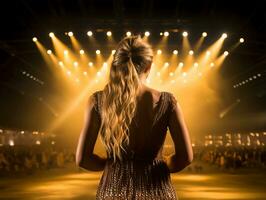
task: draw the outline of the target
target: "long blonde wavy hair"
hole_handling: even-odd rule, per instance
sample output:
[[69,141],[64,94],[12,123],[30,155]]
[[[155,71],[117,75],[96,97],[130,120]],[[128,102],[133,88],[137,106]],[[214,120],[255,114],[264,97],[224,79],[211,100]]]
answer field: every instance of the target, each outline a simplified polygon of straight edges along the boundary
[[123,39],[119,42],[114,55],[110,70],[109,81],[104,88],[102,93],[101,112],[101,124],[99,132],[100,132],[101,140],[107,151],[108,155],[116,159],[122,160],[122,150],[125,150],[123,146],[125,141],[125,143],[129,144],[129,135],[128,130],[136,110],[136,98],[139,91],[140,82],[139,75],[151,67],[153,56],[152,48],[138,36],[131,36]]

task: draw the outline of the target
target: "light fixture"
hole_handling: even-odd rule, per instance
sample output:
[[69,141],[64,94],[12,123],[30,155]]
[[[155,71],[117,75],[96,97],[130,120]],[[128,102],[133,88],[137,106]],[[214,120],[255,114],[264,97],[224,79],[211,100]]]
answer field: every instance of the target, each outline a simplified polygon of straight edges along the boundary
[[160,50],[157,50],[157,53],[158,55],[162,54],[162,50],[158,49]]
[[169,36],[169,32],[167,31],[165,31],[164,34],[164,36],[167,36],[165,37]]
[[73,36],[73,32],[69,31],[71,32],[68,32],[68,36],[71,37]]
[[38,39],[35,37],[34,36],[32,40],[34,41],[32,42],[37,42]]
[[227,38],[227,34],[225,33],[223,33],[222,36],[222,38],[225,38],[223,39]]
[[150,32],[148,31],[146,31],[145,34],[146,37],[150,36]]
[[49,50],[47,50],[47,54],[50,54],[48,55],[52,54],[52,52],[49,48]]
[[182,33],[183,37],[187,37],[188,36],[188,32],[185,31]]
[[54,33],[52,32],[50,32],[49,35],[49,37],[53,38],[54,37]]
[[83,49],[82,49],[78,52],[82,55],[85,53]]
[[107,33],[106,33],[109,38],[112,34],[112,32],[111,31],[107,31]]
[[126,34],[128,37],[131,36],[131,32],[129,30]]
[[101,53],[100,50],[96,50],[96,54],[100,55],[99,54]]
[[228,51],[224,51],[224,55],[226,56],[230,53]]
[[93,34],[93,32],[92,31],[88,31],[87,34],[88,36],[92,36]]
[[193,55],[194,54],[193,50],[190,50],[189,53],[189,55]]
[[244,38],[240,38],[239,41],[241,43],[245,42],[244,41]]
[[173,53],[173,54],[177,55],[178,54],[178,50],[174,50]]
[[203,37],[206,37],[207,35],[206,31],[205,33],[204,31],[202,34]]

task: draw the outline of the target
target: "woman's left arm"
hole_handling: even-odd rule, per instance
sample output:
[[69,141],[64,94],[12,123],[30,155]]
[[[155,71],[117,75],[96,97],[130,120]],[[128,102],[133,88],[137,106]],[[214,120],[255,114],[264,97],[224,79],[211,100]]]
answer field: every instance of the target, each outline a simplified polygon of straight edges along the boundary
[[85,119],[84,126],[81,132],[78,142],[78,144],[76,152],[76,165],[84,169],[92,171],[99,171],[103,170],[106,162],[106,158],[102,158],[99,156],[93,153],[94,148],[98,134],[98,133],[100,126],[100,118],[99,114],[95,109],[95,103],[96,103],[94,95],[91,95],[88,101],[86,110],[85,115]]

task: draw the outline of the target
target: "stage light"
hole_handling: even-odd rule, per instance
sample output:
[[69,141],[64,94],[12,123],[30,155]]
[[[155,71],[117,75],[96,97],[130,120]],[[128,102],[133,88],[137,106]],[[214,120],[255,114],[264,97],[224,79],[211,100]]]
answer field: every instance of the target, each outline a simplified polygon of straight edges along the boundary
[[88,36],[92,36],[93,35],[92,31],[88,31],[87,34]]
[[203,37],[206,37],[207,35],[206,31],[205,33],[204,31],[202,34]]
[[190,50],[189,53],[189,55],[193,55],[194,54],[193,50]]
[[51,50],[47,50],[47,54],[50,54],[48,55],[52,54],[52,51]]
[[78,67],[78,62],[76,61],[73,63],[74,67]]
[[209,51],[207,51],[206,54],[208,56],[212,53]]
[[103,66],[103,67],[107,67],[108,66],[106,61],[105,63],[104,61]]
[[184,65],[183,61],[182,63],[181,61],[179,64],[180,67],[183,67]]
[[87,72],[85,71],[84,70],[83,75],[87,76]]
[[71,37],[73,36],[73,32],[68,32],[68,36]]
[[145,34],[146,37],[150,36],[150,32],[146,31]]
[[100,50],[96,50],[96,54],[100,55],[99,54],[101,53]]
[[164,34],[164,36],[167,36],[165,37],[169,36],[169,32],[165,31]]
[[227,56],[229,54],[228,51],[224,51],[224,55]]
[[166,61],[164,64],[165,67],[168,67],[169,65],[168,61],[167,63]]
[[71,76],[71,71],[68,70],[67,73],[68,76]]
[[227,38],[227,34],[225,33],[223,33],[222,36],[222,38],[225,38],[223,39]]
[[35,37],[34,36],[32,40],[34,41],[32,42],[37,42],[38,39]]
[[178,54],[178,50],[174,50],[173,53],[173,54],[177,55]]
[[107,33],[106,33],[109,38],[112,34],[112,32],[111,31],[107,31]]
[[198,67],[198,63],[196,61],[193,65],[194,67]]
[[79,52],[82,56],[85,52],[84,51],[84,50],[81,49]]
[[240,38],[239,41],[241,43],[245,42],[244,41],[244,38]]
[[169,76],[173,76],[174,74],[175,73],[171,72],[170,71]]
[[117,50],[112,50],[112,54],[114,55],[116,51]]
[[101,72],[99,70],[97,73],[97,76],[101,76]]
[[185,31],[182,33],[183,37],[187,37],[188,36],[188,32]]
[[88,64],[91,68],[93,66],[93,62],[89,62]]
[[184,72],[182,74],[183,77],[187,76],[187,74],[188,73]]
[[68,51],[66,50],[64,50],[64,55],[68,55]]
[[129,30],[126,34],[128,37],[131,36],[131,32]]
[[163,34],[163,32],[160,32],[160,36],[164,35]]
[[50,32],[49,35],[49,37],[53,38],[54,37],[54,33],[52,32]]
[[261,77],[261,74],[259,73],[256,75],[259,77]]
[[162,54],[162,50],[158,49],[160,50],[157,50],[157,53],[158,55]]
[[62,66],[64,65],[62,61],[58,61],[60,62],[58,63],[61,67]]
[[214,67],[214,63],[213,62],[209,65],[212,67]]

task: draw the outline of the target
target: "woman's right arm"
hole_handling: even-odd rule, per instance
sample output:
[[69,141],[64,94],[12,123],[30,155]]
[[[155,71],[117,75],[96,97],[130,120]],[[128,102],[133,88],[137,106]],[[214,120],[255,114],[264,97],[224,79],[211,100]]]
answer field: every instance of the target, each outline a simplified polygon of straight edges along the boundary
[[179,172],[191,163],[193,159],[193,151],[191,143],[189,134],[184,118],[181,108],[174,96],[171,93],[170,112],[169,121],[168,125],[171,136],[174,143],[175,149],[175,153],[166,159],[166,163],[171,173]]

